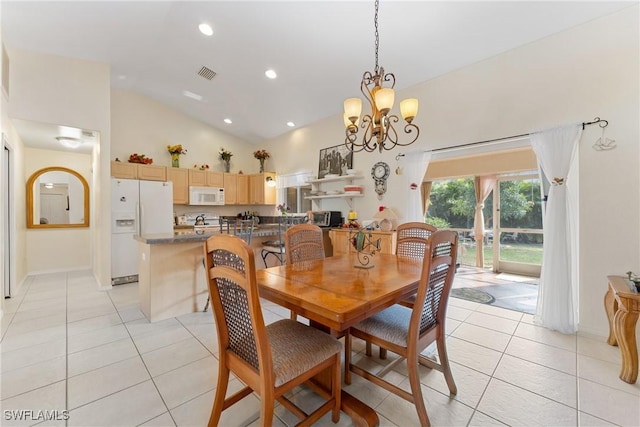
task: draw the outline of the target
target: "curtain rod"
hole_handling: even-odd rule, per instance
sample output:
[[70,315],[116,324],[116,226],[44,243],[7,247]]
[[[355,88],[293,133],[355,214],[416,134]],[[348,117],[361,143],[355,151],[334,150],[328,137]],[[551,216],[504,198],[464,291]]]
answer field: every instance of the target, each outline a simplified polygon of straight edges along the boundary
[[[524,137],[529,136],[531,133],[525,133],[506,137],[496,138],[488,140],[474,142],[445,147],[428,150],[426,151],[435,152],[453,149],[484,144],[489,143],[496,142]],[[594,117],[593,121],[587,122],[583,122],[582,125],[583,130],[587,126],[595,124],[599,124],[599,127],[604,128],[608,126],[608,121],[598,117]]]

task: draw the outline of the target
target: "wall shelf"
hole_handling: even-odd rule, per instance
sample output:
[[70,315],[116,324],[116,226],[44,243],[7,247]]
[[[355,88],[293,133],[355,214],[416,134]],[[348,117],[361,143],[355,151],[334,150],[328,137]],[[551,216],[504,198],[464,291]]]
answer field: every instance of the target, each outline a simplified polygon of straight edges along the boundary
[[[343,176],[319,179],[308,181],[312,185],[312,189],[320,191],[322,184],[327,183],[343,182],[348,184],[353,182],[355,180],[365,178],[361,175],[341,175]],[[350,209],[354,208],[352,205],[353,198],[357,198],[364,197],[364,194],[347,194],[341,193],[339,194],[328,194],[308,196],[304,198],[314,201],[318,201],[324,199],[343,199],[348,204]]]

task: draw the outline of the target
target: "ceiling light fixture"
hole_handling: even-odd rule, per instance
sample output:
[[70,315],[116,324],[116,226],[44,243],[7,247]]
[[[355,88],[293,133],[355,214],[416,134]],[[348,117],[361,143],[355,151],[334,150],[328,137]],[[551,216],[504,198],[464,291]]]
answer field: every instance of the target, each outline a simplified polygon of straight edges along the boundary
[[55,139],[62,145],[67,148],[75,149],[79,147],[80,146],[82,142],[80,139],[71,137],[60,136]]
[[266,179],[267,186],[271,187],[275,187],[276,186],[276,182],[275,181],[272,177],[268,176]]
[[233,123],[231,119],[227,118],[226,117],[223,121],[227,124],[231,124]]
[[212,27],[208,24],[204,23],[201,23],[198,27],[201,33],[207,36],[211,36],[213,35],[213,31]]
[[184,96],[198,101],[202,101],[203,97],[200,95],[187,90],[184,90],[183,93]]
[[[361,91],[370,104],[371,114],[363,114],[361,127],[365,130],[362,137],[362,141],[358,142],[358,127],[363,101],[359,98],[349,98],[344,101],[344,120],[346,128],[345,144],[350,151],[357,152],[362,151],[373,152],[377,147],[380,152],[393,149],[396,145],[401,146],[407,146],[416,141],[419,135],[419,128],[412,122],[417,114],[418,106],[418,100],[414,98],[403,100],[400,104],[401,113],[406,123],[403,130],[407,134],[412,134],[415,130],[415,136],[411,141],[404,143],[398,142],[398,134],[393,124],[399,121],[398,116],[390,113],[394,103],[395,94],[393,89],[395,85],[395,77],[393,73],[385,73],[383,67],[379,67],[378,62],[379,35],[378,28],[378,18],[379,0],[376,0],[374,21],[375,29],[375,65],[374,72],[366,71],[363,75],[361,83]],[[388,82],[390,87],[384,88],[383,83]]]
[[295,127],[295,123],[290,121],[286,123],[288,127]]
[[269,69],[265,71],[265,76],[269,78],[269,79],[273,79],[277,78],[277,74],[274,69]]

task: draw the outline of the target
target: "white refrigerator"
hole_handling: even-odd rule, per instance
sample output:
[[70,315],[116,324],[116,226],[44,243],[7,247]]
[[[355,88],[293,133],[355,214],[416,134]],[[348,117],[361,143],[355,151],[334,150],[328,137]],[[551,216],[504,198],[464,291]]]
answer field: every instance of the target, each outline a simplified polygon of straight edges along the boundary
[[134,235],[145,235],[164,233],[173,233],[173,197],[172,182],[146,181],[112,178],[111,183],[112,236],[111,241],[111,269],[112,285],[134,282],[138,280],[138,242],[134,239]]

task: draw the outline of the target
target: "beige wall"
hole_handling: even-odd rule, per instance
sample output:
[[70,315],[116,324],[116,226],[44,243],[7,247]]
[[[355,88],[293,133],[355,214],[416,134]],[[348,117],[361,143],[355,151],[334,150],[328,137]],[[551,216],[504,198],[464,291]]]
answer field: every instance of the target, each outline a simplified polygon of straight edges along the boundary
[[[612,15],[565,31],[399,92],[396,99],[415,95],[421,102],[417,123],[421,129],[419,142],[391,153],[357,153],[354,159],[354,168],[364,172],[367,197],[355,200],[354,206],[361,218],[372,214],[380,202],[403,212],[408,188],[401,176],[392,175],[388,181],[389,189],[382,202],[372,196],[371,166],[382,159],[395,168],[395,154],[418,149],[425,150],[520,134],[560,124],[587,121],[599,116],[608,120],[607,136],[617,140],[618,148],[605,152],[596,152],[590,147],[602,132],[597,126],[588,127],[583,134],[579,155],[580,173],[579,253],[580,271],[580,331],[603,335],[607,332],[607,321],[601,304],[607,275],[624,273],[630,269],[640,272],[640,166],[639,107],[638,103],[639,47],[638,5]],[[303,169],[317,170],[317,153],[319,149],[344,142],[344,134],[341,113],[309,126],[271,140],[266,145],[273,153],[277,172],[285,173]],[[402,83],[402,70],[388,70],[395,72],[398,82]],[[344,211],[348,207],[340,200],[336,205]]]
[[501,173],[508,173],[537,170],[537,159],[531,147],[524,148],[493,153],[486,153],[478,155],[452,158],[431,161],[425,177],[425,181],[430,181],[440,179],[474,176],[480,176]]
[[[11,95],[8,117],[52,124],[58,124],[98,131],[100,143],[94,150],[92,158],[92,173],[86,176],[93,190],[91,196],[90,239],[93,250],[90,263],[100,286],[110,286],[110,188],[109,183],[110,131],[110,71],[107,64],[13,49],[9,51],[11,62]],[[39,247],[48,248],[51,240],[46,234],[29,234],[26,250],[30,256],[32,250]],[[23,199],[17,203],[25,203]]]
[[231,172],[258,173],[259,163],[253,156],[253,151],[258,148],[232,136],[148,98],[130,91],[113,89],[111,97],[111,109],[112,131],[111,160],[118,158],[125,162],[132,153],[144,154],[154,160],[153,164],[171,166],[171,159],[166,147],[168,145],[182,144],[188,153],[180,157],[180,167],[190,168],[197,164],[208,164],[213,171],[223,171],[223,163],[217,158],[221,146],[233,153],[231,164]]
[[[93,250],[91,243],[91,235],[90,228],[74,228],[70,229],[26,229],[26,247],[28,251],[26,262],[28,274],[37,274],[46,272],[90,269]],[[56,166],[66,167],[74,170],[84,177],[90,188],[90,194],[94,194],[91,182],[91,155],[49,150],[36,149],[26,147],[24,151],[24,174],[22,182],[26,182],[33,173],[45,167]]]

